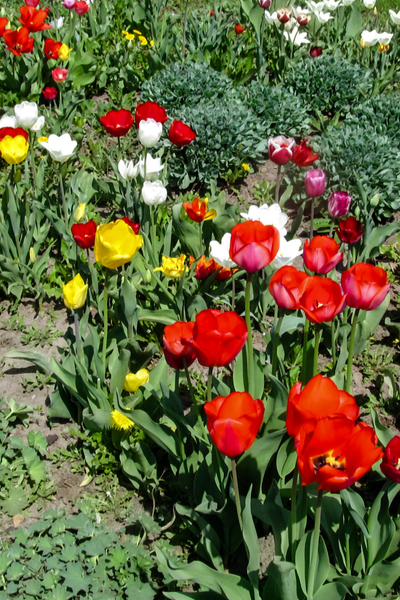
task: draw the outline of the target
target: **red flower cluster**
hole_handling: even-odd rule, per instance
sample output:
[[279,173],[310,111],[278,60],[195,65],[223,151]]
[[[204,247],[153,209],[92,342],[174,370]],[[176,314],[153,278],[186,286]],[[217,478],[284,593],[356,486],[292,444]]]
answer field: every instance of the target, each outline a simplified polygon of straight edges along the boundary
[[314,154],[312,149],[304,139],[297,147],[293,138],[287,138],[283,136],[277,136],[277,137],[269,139],[269,157],[271,161],[280,166],[287,164],[291,159],[299,167],[307,167],[313,164],[319,157],[319,155]]

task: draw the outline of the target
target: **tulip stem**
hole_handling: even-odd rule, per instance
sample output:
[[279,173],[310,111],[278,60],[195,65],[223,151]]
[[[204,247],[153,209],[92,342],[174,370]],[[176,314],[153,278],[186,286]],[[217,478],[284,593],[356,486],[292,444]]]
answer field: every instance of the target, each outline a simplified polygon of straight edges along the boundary
[[275,203],[279,203],[279,195],[281,180],[281,165],[278,165],[277,176],[276,180],[275,193]]
[[354,345],[356,329],[360,309],[356,309],[354,313],[353,319],[350,339],[349,346],[349,351],[347,368],[346,387],[346,392],[350,393],[352,380],[352,366],[354,350]]
[[347,270],[350,269],[351,265],[351,257],[352,253],[351,250],[351,246],[352,245],[348,244],[348,255],[346,268]]
[[333,319],[331,323],[331,336],[332,356],[332,366],[333,370],[335,369],[336,365],[336,338],[335,323],[335,319]]
[[234,311],[235,309],[235,278],[233,277],[234,273],[232,268],[231,270],[232,286],[232,291],[231,306],[231,310]]
[[248,334],[247,345],[248,371],[247,375],[248,385],[248,391],[252,397],[253,395],[253,354],[252,331],[251,325],[250,306],[250,301],[252,281],[253,273],[247,273],[247,279],[245,293],[245,317],[247,328]]
[[79,318],[77,310],[73,310],[74,318],[74,323],[75,333],[77,352],[78,357],[81,362],[83,359],[83,351],[81,339],[80,330]]
[[331,225],[329,235],[329,237],[332,237],[333,236],[333,232],[335,223],[333,219]]
[[317,323],[316,322],[315,329],[314,344],[313,365],[313,377],[317,374],[318,368],[319,347],[322,330],[321,329],[321,324]]
[[102,359],[103,363],[104,375],[105,377],[106,369],[106,355],[108,336],[108,277],[109,273],[108,269],[106,269],[104,285],[104,306],[103,317],[104,329],[103,346]]
[[311,555],[310,568],[308,576],[307,591],[307,600],[312,600],[314,596],[314,588],[318,554],[319,541],[320,533],[321,513],[323,493],[323,489],[318,491],[316,510],[315,511],[315,521],[314,528],[311,545]]
[[203,223],[202,221],[199,225],[199,240],[200,258],[202,257],[203,253]]
[[297,498],[298,476],[298,468],[297,461],[295,467],[293,471],[292,488],[291,501],[291,527],[289,531],[290,539],[291,557],[293,562],[294,562],[297,545],[298,538],[297,523]]
[[60,194],[61,192],[62,203],[64,215],[64,219],[66,228],[66,232],[68,235],[68,214],[66,202],[65,197],[63,181],[62,174],[62,165],[60,162],[59,174]]
[[271,373],[274,378],[276,376],[277,362],[277,358],[278,346],[280,339],[280,330],[283,319],[283,312],[281,309],[280,314],[280,315],[278,320],[273,338],[272,364],[272,369]]
[[210,366],[208,371],[207,388],[207,402],[210,402],[212,398],[211,399],[212,393],[212,374],[213,368],[214,367]]
[[35,196],[36,194],[36,171],[35,164],[33,147],[32,140],[33,136],[31,131],[29,131],[29,144],[30,156],[31,164],[32,178],[33,186],[35,190]]
[[[199,406],[197,402],[194,390],[191,381],[187,363],[185,355],[182,356],[183,360],[185,372],[186,379],[188,383],[190,394],[192,401],[193,407],[196,414],[198,420],[201,425],[203,433],[204,440],[208,442],[207,436],[207,432],[204,425],[203,421],[201,417]],[[180,372],[177,370],[178,374]]]
[[149,206],[150,210],[151,224],[151,242],[153,249],[156,254],[156,256],[158,255],[157,248],[157,242],[155,225],[154,212],[154,206],[150,205],[152,206]]
[[313,238],[314,222],[315,201],[315,199],[313,198],[311,198],[311,210],[310,229],[310,235],[309,239],[311,240]]
[[234,487],[236,507],[239,523],[241,530],[243,530],[243,524],[241,511],[241,507],[238,482],[236,467],[236,463],[234,458],[232,458],[231,461],[232,475]]
[[303,345],[302,362],[301,376],[301,380],[303,387],[306,383],[307,367],[306,362],[307,364],[307,353],[308,337],[309,327],[310,323],[306,317],[304,329]]

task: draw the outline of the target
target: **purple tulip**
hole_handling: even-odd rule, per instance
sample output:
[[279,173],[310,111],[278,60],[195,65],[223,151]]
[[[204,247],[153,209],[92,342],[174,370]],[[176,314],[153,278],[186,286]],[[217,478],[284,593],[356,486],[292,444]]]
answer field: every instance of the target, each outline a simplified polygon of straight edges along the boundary
[[324,171],[320,169],[312,169],[306,173],[305,178],[305,187],[307,195],[311,198],[315,198],[323,195],[325,191],[325,187],[326,175]]
[[348,215],[352,197],[345,191],[334,191],[330,196],[328,200],[328,212],[331,218],[339,218]]
[[70,9],[74,8],[75,0],[64,0],[63,5],[64,3],[65,8]]

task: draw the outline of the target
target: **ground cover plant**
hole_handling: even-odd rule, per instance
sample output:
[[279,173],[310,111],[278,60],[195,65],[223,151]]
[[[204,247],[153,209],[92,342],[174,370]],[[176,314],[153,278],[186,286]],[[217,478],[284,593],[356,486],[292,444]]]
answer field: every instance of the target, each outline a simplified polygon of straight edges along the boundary
[[301,7],[249,1],[212,6],[141,1],[132,5],[104,0],[68,0],[46,7],[36,0],[5,6],[0,19],[0,105],[0,232],[1,356],[0,409],[0,599],[201,598],[239,600],[323,600],[399,597],[399,509],[400,457],[399,414],[399,238],[397,41],[400,13],[374,8],[374,0],[307,2]]

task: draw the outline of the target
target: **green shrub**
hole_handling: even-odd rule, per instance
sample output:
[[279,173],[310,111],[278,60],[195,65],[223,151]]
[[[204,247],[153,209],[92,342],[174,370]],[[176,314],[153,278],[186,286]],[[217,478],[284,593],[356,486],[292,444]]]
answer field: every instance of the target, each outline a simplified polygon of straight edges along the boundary
[[374,128],[378,134],[386,134],[396,145],[396,147],[400,147],[399,125],[400,121],[400,94],[396,93],[378,95],[365,102],[353,107],[346,118],[346,122],[353,124],[359,123],[362,126],[368,126]]
[[302,98],[307,104],[310,111],[320,111],[324,113],[333,115],[339,112],[343,115],[349,111],[351,105],[360,101],[371,89],[372,83],[369,79],[369,72],[359,64],[353,64],[345,59],[323,55],[317,58],[309,58],[296,64],[286,77],[284,83],[288,90]]

